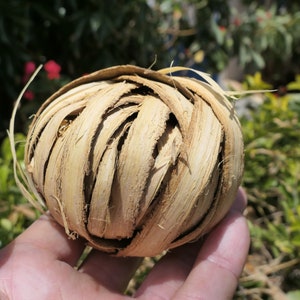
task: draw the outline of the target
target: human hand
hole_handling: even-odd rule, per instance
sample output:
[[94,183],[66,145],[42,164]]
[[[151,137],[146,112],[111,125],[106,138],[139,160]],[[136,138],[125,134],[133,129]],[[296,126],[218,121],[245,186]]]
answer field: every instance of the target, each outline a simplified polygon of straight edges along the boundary
[[[85,246],[83,240],[79,239],[74,241],[67,238],[63,228],[54,221],[51,216],[44,214],[22,234],[6,247],[0,251],[0,300],[71,299],[111,299],[118,300],[131,298],[122,294],[135,271],[141,262],[140,258],[123,258],[110,256],[99,251],[93,250],[78,271],[74,268]],[[188,244],[169,251],[154,267],[133,297],[139,299],[208,299],[231,299],[238,283],[238,279],[246,259],[250,240],[247,224],[242,212],[246,204],[246,197],[243,191],[239,190],[235,203],[227,215],[212,231],[205,239],[204,243],[200,241]]]

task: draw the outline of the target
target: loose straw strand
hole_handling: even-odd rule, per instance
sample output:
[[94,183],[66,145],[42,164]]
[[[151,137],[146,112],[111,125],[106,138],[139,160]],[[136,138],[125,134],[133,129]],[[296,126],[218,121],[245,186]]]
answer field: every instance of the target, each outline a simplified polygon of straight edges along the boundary
[[[33,183],[31,181],[28,177],[25,170],[24,171],[17,159],[16,151],[15,146],[16,143],[14,135],[15,133],[15,122],[16,114],[22,98],[24,94],[28,88],[31,83],[37,75],[43,66],[44,65],[40,65],[35,71],[26,84],[19,95],[16,101],[15,105],[13,109],[12,114],[9,125],[9,129],[7,132],[9,138],[13,161],[13,168],[14,176],[15,180],[23,195],[36,209],[43,213],[45,210],[45,206],[43,201],[34,187]],[[34,191],[34,198],[29,191]],[[22,182],[19,177],[19,176],[21,176]],[[18,175],[18,170],[19,172],[20,175]]]

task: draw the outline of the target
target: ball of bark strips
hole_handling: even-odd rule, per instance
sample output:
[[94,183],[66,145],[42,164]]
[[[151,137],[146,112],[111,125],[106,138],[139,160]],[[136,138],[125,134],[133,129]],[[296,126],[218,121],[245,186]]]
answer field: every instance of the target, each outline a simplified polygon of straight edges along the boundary
[[52,215],[64,228],[71,237],[82,236],[94,248],[120,256],[154,256],[164,251],[195,240],[207,233],[224,217],[234,200],[243,173],[243,143],[240,125],[230,102],[218,85],[176,75],[164,70],[156,71],[125,65],[101,70],[78,79],[66,85],[48,99],[37,112],[29,129],[25,152],[25,167],[38,195],[42,198]]

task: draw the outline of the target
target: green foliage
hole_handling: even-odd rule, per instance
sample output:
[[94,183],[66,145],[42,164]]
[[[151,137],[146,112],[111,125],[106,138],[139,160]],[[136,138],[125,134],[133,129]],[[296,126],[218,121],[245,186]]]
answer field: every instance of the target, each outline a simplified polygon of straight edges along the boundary
[[[253,246],[258,249],[264,246],[275,257],[284,254],[291,257],[296,257],[300,255],[300,134],[300,113],[299,100],[300,94],[293,95],[287,94],[281,96],[275,93],[267,93],[263,99],[263,103],[251,113],[251,119],[242,119],[242,125],[245,141],[245,167],[244,184],[248,191],[250,203],[256,215],[251,227]],[[259,85],[259,74],[248,78],[247,82],[253,83],[255,88],[267,88],[263,80]]]
[[[299,278],[300,232],[300,103],[300,90],[297,84],[300,77],[296,76],[295,82],[287,85],[287,89],[261,95],[252,96],[253,102],[260,98],[259,104],[253,105],[251,113],[244,116],[241,120],[245,143],[245,170],[243,184],[247,191],[249,202],[247,213],[251,235],[251,247],[248,259],[249,268],[245,272],[245,277],[242,281],[242,288],[236,295],[249,295],[249,298],[243,296],[235,299],[251,299],[256,296],[260,299],[274,299],[277,293],[285,294],[288,299],[298,299],[300,289]],[[263,81],[261,73],[257,73],[252,76],[245,76],[244,89],[269,89],[273,87]]]
[[[0,160],[0,248],[4,246],[18,235],[29,226],[31,222],[37,218],[37,212],[33,210],[25,199],[24,199],[16,185],[13,173],[12,162],[12,157],[8,137],[2,142],[0,150],[1,151]],[[22,161],[23,157],[25,137],[23,135],[17,134],[15,140],[20,142],[16,146],[16,152],[18,160]]]
[[[18,69],[20,75],[24,62],[31,60],[38,62],[44,62],[48,59],[55,59],[63,68],[68,75],[77,76],[100,68],[122,63],[136,63],[143,66],[147,66],[153,62],[154,56],[158,51],[161,44],[161,38],[157,33],[156,25],[158,21],[146,1],[140,0],[132,2],[114,0],[110,1],[61,1],[57,0],[48,2],[32,1],[10,1],[5,4],[1,2],[1,13],[0,18],[2,25],[0,29],[0,44],[7,45],[7,51],[3,53],[6,59],[1,62],[5,73],[15,77],[16,57]],[[14,44],[14,53],[9,52]]]
[[230,58],[237,57],[241,66],[247,75],[260,71],[265,79],[270,83],[278,85],[284,85],[293,79],[294,75],[300,72],[298,61],[299,61],[300,51],[298,46],[300,42],[300,18],[299,5],[280,1],[272,1],[272,6],[269,1],[240,1],[239,5],[229,5],[228,1],[201,1],[195,0],[189,1],[163,0],[157,10],[161,16],[161,32],[166,33],[169,38],[166,44],[173,57],[177,57],[179,64],[195,65],[206,70],[210,73],[217,73],[225,68]]
[[167,49],[176,60],[177,64],[184,65],[191,65],[195,64],[211,73],[216,73],[225,67],[229,58],[228,52],[230,40],[226,38],[226,29],[229,25],[230,11],[228,3],[222,0],[206,1],[193,0],[189,1],[167,0],[163,0],[156,11],[161,17],[161,31],[167,38],[165,45]]
[[[45,1],[31,0],[0,1],[0,79],[1,83],[0,90],[2,99],[0,115],[0,140],[5,134],[5,130],[8,126],[8,117],[11,111],[13,103],[23,86],[23,69],[26,62],[33,61],[37,64],[44,63],[49,60],[55,60],[62,68],[65,75],[71,78],[75,78],[104,67],[120,64],[135,64],[145,67],[150,66],[158,54],[158,63],[165,54],[161,51],[163,43],[163,37],[158,31],[158,17],[148,5],[145,0],[129,1],[121,1],[117,0],[105,1],[89,0],[85,1],[75,0],[70,1],[62,0]],[[23,124],[17,124],[20,131],[25,129]]]
[[[275,5],[269,6],[270,1],[254,1],[240,0],[245,4],[241,10],[236,11],[236,6],[230,6],[228,1],[216,0],[188,0],[184,1],[174,0],[153,1],[141,0],[134,1],[56,0],[43,2],[36,0],[13,0],[0,3],[0,78],[1,82],[0,91],[3,100],[0,113],[0,140],[4,137],[13,103],[24,84],[22,79],[26,62],[44,63],[53,59],[62,67],[62,71],[66,78],[72,79],[101,68],[119,64],[135,64],[145,67],[151,66],[157,57],[155,68],[166,67],[174,60],[176,64],[200,68],[210,73],[216,74],[225,68],[230,58],[237,56],[246,73],[260,71],[268,82],[285,85],[295,74],[300,73],[298,59],[299,61],[300,20],[299,5],[276,1],[271,1]],[[16,125],[19,132],[26,132],[26,122],[20,116]]]
[[300,10],[288,11],[287,8],[281,10],[278,5],[274,5],[268,8],[259,6],[254,1],[243,13],[237,12],[230,30],[233,41],[233,51],[239,58],[240,62],[247,73],[251,73],[261,70],[265,79],[270,82],[278,84],[286,84],[288,76],[292,76],[299,72],[299,64],[295,63],[299,60],[300,51],[298,46],[300,42]]

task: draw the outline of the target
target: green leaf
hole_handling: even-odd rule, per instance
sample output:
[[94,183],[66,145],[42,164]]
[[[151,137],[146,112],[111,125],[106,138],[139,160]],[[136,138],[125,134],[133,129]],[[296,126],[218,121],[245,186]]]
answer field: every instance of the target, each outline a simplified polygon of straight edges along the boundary
[[0,226],[7,231],[11,231],[13,227],[13,226],[10,220],[5,218],[2,218],[0,221]]
[[291,240],[292,244],[298,247],[300,247],[300,236],[297,236]]
[[287,89],[290,90],[300,90],[300,75],[296,75],[296,80],[288,84],[287,85]]
[[264,59],[260,53],[253,51],[252,53],[253,59],[255,63],[258,67],[260,69],[261,69],[265,67],[265,63]]
[[0,160],[0,193],[6,193],[8,190],[8,180],[9,174],[13,173],[12,172],[12,168],[11,168],[7,165],[6,164],[2,164],[3,162],[4,161]]

